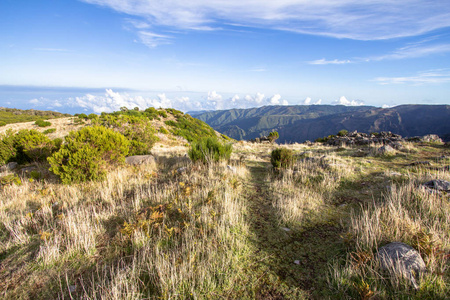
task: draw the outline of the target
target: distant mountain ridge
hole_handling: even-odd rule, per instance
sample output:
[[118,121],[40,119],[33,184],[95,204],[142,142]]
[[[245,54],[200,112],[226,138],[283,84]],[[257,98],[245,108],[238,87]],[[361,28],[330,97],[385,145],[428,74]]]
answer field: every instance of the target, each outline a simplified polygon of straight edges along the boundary
[[403,105],[390,108],[380,108],[369,106],[297,105],[299,106],[269,106],[247,109],[236,109],[217,111],[212,111],[196,114],[195,117],[205,122],[220,132],[238,140],[248,140],[266,135],[273,130],[278,131],[280,135],[279,142],[302,142],[306,140],[314,140],[320,137],[336,134],[339,130],[345,129],[349,131],[372,132],[389,131],[406,137],[429,134],[437,134],[445,139],[450,139],[450,105]]

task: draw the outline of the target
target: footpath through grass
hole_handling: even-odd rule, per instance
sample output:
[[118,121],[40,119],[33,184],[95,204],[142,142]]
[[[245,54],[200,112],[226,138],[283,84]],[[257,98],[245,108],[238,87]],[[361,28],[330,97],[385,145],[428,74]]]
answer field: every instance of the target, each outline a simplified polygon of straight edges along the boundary
[[272,196],[275,191],[271,190],[268,174],[269,170],[269,163],[261,162],[250,162],[248,165],[251,175],[246,193],[249,209],[249,215],[252,233],[251,240],[257,250],[253,259],[259,263],[255,268],[257,280],[256,293],[256,299],[295,299],[304,298],[321,299],[330,297],[327,286],[327,276],[330,260],[345,253],[345,248],[340,237],[342,230],[338,221],[329,218],[329,213],[317,211],[318,216],[323,214],[323,218],[316,218],[306,227],[295,229],[280,227],[277,212],[273,204],[274,200]]

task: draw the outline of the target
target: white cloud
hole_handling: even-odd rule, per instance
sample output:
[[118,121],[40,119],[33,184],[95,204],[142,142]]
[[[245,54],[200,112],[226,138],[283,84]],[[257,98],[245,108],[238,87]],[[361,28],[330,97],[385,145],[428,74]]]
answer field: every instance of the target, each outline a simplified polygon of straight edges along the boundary
[[351,101],[347,100],[345,96],[341,96],[339,100],[334,100],[332,104],[336,105],[353,106],[360,106],[364,105],[364,102],[360,100],[353,100]]
[[107,7],[134,17],[145,18],[149,24],[169,28],[200,30],[211,30],[215,28],[220,28],[222,23],[261,28],[266,28],[291,31],[299,33],[365,40],[385,39],[418,35],[438,29],[450,26],[450,9],[447,0],[436,0],[432,1],[420,0],[369,0],[365,1],[355,0],[322,0],[316,1],[294,0],[249,0],[244,3],[238,0],[194,0],[190,1],[180,0],[163,1],[143,0],[79,0],[89,3]]
[[315,65],[319,65],[336,64],[347,64],[352,62],[349,60],[339,60],[335,59],[330,61],[323,58],[323,59],[316,60],[308,62],[310,64]]
[[382,85],[395,84],[407,84],[416,85],[431,84],[450,83],[450,72],[446,70],[430,70],[432,71],[427,71],[419,73],[413,76],[395,77],[376,77],[373,81],[377,82]]
[[320,105],[322,101],[321,99],[320,99],[316,101],[311,101],[313,100],[309,97],[308,97],[299,104],[304,105]]
[[209,101],[213,101],[213,102],[217,101],[221,101],[222,100],[222,96],[215,91],[212,91],[208,92],[208,95],[207,100]]
[[29,101],[29,103],[37,105],[41,103],[38,99],[33,99]]
[[279,105],[280,103],[281,96],[280,94],[277,94],[273,95],[270,99],[270,104],[275,105]]
[[288,101],[287,100],[283,100],[282,103],[282,105],[287,106],[285,105],[289,105]]
[[427,45],[423,45],[423,43],[418,43],[410,45],[397,49],[391,53],[383,55],[371,57],[362,60],[367,61],[373,61],[392,60],[405,59],[422,57],[431,55],[435,54],[444,53],[450,52],[450,44],[441,44]]

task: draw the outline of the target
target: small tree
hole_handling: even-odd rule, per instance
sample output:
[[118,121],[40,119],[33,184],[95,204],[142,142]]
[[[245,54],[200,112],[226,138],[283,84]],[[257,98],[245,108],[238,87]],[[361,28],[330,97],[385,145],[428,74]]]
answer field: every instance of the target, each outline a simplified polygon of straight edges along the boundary
[[271,143],[272,143],[277,139],[279,138],[279,133],[277,131],[273,131],[271,132],[270,132],[268,137]]
[[349,135],[348,134],[348,130],[342,129],[344,130],[341,130],[336,134],[341,137]]

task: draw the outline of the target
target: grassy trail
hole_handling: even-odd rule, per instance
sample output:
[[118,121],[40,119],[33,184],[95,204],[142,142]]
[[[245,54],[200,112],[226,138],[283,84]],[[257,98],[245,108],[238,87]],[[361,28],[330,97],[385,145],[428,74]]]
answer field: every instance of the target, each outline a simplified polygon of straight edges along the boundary
[[315,218],[315,222],[301,229],[287,231],[277,225],[279,223],[277,213],[272,204],[272,193],[268,179],[268,163],[257,163],[253,162],[248,165],[251,175],[246,196],[249,204],[251,228],[253,232],[253,238],[252,243],[258,248],[255,259],[258,263],[259,284],[256,288],[256,299],[297,299],[302,298],[319,299],[330,298],[331,294],[328,291],[326,278],[328,270],[329,259],[343,254],[345,250],[340,237],[342,230],[336,221],[328,218],[326,213],[323,214],[324,218]]

